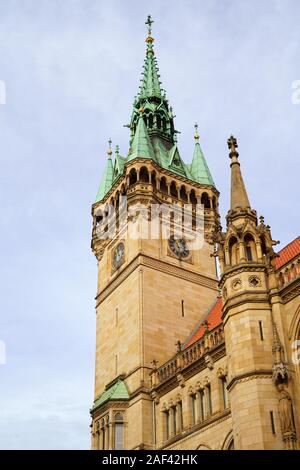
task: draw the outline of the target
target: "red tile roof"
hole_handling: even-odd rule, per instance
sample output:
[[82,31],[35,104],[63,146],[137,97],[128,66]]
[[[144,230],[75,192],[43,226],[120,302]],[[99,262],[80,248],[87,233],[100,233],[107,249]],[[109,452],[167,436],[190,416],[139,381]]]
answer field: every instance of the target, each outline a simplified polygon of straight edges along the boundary
[[300,254],[300,236],[294,240],[288,244],[288,245],[281,249],[278,253],[279,256],[275,259],[275,265],[276,269],[279,269],[284,265],[290,261],[295,257]]
[[[210,331],[222,323],[222,299],[218,298],[206,316],[201,322],[196,330],[188,340],[184,348],[186,348],[198,340],[204,335],[205,329],[203,324],[204,320],[208,322],[208,327],[209,331]],[[290,261],[295,257],[300,254],[300,236],[299,236],[278,252],[278,256],[275,260],[275,264],[277,270]]]
[[185,347],[186,348],[198,340],[204,335],[205,329],[203,323],[203,321],[207,321],[208,323],[208,327],[209,331],[221,324],[222,320],[221,318],[222,314],[222,299],[218,298],[208,313],[197,329],[189,339]]

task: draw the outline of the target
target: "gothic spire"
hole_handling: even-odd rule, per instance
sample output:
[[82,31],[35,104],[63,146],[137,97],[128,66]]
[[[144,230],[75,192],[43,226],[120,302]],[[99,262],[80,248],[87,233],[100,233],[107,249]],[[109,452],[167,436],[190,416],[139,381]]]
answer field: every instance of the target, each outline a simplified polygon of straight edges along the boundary
[[194,137],[195,141],[195,146],[194,150],[192,163],[190,168],[192,175],[197,182],[201,184],[206,184],[210,185],[215,186],[214,182],[209,169],[201,148],[199,141],[198,125],[199,124],[195,123],[195,133]]
[[96,202],[102,200],[111,187],[113,182],[113,171],[112,154],[112,150],[111,146],[112,142],[110,138],[108,141],[109,147],[107,152],[108,156],[105,168],[102,177],[96,198]]
[[234,210],[237,208],[244,208],[242,209],[250,208],[250,204],[240,168],[240,164],[238,159],[239,155],[237,151],[238,146],[237,141],[235,137],[231,135],[227,142],[230,151],[229,156],[231,160],[231,205],[230,209]]
[[141,110],[139,117],[138,122],[134,136],[131,145],[127,161],[130,161],[136,158],[149,158],[153,160],[156,160],[153,147],[149,137],[145,123],[143,117],[143,113]]
[[134,100],[133,111],[130,124],[128,126],[131,130],[131,140],[132,140],[138,123],[140,110],[146,113],[144,119],[149,135],[157,135],[174,144],[174,131],[173,114],[168,102],[165,91],[161,87],[158,65],[153,46],[154,40],[152,36],[152,25],[153,21],[149,15],[146,22],[148,29],[148,33],[146,39],[146,56],[144,62],[140,88],[137,95]]
[[157,62],[156,58],[154,54],[153,45],[154,39],[151,35],[152,29],[152,25],[153,21],[149,15],[145,24],[148,25],[148,35],[146,39],[147,46],[146,51],[146,57],[144,63],[140,89],[138,96],[146,98],[155,96],[159,98],[163,98],[163,94],[160,85],[161,85],[159,71]]

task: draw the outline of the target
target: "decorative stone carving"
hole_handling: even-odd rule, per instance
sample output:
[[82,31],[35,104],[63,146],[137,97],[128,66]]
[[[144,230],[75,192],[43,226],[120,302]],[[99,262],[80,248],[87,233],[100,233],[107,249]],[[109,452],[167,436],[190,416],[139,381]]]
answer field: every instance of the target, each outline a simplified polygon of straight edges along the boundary
[[285,390],[283,385],[279,385],[278,388],[280,394],[279,399],[279,409],[281,425],[283,440],[285,443],[287,449],[292,449],[296,448],[296,433],[294,419],[292,400],[290,394]]
[[242,282],[240,278],[237,278],[233,280],[231,284],[232,289],[236,291],[240,290],[242,286]]
[[252,287],[257,287],[261,286],[261,281],[259,277],[254,275],[253,275],[251,276],[250,276],[248,280],[249,280],[249,285]]
[[205,358],[205,362],[208,368],[208,369],[212,370],[214,368],[214,364],[211,356],[210,355],[206,355]]
[[183,388],[184,386],[185,388],[185,380],[182,374],[178,373],[180,374],[177,374],[177,379],[179,386]]

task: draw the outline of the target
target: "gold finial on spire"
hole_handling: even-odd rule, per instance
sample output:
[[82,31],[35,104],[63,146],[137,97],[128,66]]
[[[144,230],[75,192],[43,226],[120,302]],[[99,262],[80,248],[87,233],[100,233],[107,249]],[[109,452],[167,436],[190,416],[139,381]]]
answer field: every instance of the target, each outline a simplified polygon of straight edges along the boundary
[[151,15],[148,15],[147,20],[145,23],[148,27],[148,35],[146,39],[147,44],[148,43],[152,43],[154,40],[155,39],[151,36],[152,32],[152,23],[154,22],[151,17]]
[[111,148],[112,141],[110,137],[108,141],[109,147],[109,148],[107,152],[108,155],[111,156],[113,152],[112,151],[112,146]]
[[195,132],[194,137],[195,141],[198,141],[200,137],[198,131],[198,125],[199,124],[195,123],[194,128],[195,128]]

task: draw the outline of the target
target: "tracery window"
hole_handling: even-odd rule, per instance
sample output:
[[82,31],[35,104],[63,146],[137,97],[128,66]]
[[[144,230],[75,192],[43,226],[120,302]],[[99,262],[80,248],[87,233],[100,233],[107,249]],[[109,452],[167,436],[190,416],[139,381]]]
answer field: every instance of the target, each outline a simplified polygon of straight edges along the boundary
[[114,418],[114,449],[117,450],[123,450],[124,448],[124,424],[123,417],[122,413],[117,413]]

